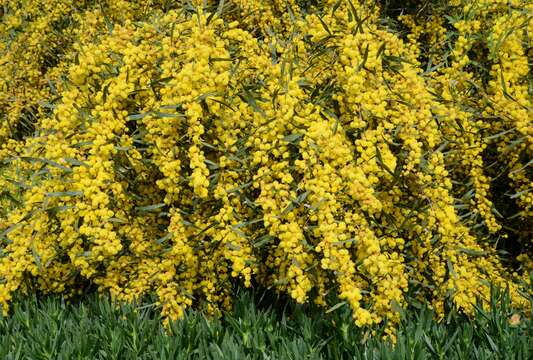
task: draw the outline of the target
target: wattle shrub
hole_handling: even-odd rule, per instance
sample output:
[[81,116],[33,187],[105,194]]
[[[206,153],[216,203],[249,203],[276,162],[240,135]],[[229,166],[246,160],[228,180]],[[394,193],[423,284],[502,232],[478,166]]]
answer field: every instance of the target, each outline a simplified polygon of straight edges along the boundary
[[176,319],[189,306],[205,304],[212,313],[230,305],[232,285],[271,287],[301,303],[313,301],[327,308],[349,305],[358,327],[389,321],[391,332],[399,319],[398,309],[416,301],[428,301],[441,316],[447,299],[464,312],[471,313],[477,301],[489,300],[491,284],[509,288],[515,306],[528,306],[520,287],[529,282],[531,239],[531,158],[533,143],[530,58],[532,26],[529,1],[515,1],[516,7],[501,1],[440,1],[427,6],[412,4],[414,11],[395,18],[387,17],[385,7],[354,1],[124,1],[4,0],[0,34],[0,182],[2,189],[0,220],[0,303],[5,313],[13,294],[33,292],[75,294],[92,285],[120,300],[129,301],[156,293],[165,319]]

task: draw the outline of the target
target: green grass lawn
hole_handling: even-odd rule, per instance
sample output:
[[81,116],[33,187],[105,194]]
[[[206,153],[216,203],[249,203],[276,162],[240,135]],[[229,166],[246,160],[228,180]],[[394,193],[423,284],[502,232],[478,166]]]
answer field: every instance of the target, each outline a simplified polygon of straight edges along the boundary
[[[398,333],[398,340],[395,347],[378,335],[373,336],[352,326],[349,310],[343,306],[325,315],[300,306],[282,304],[281,300],[268,293],[253,293],[248,291],[238,295],[233,311],[218,319],[208,318],[200,311],[189,311],[185,318],[173,324],[167,333],[162,326],[157,309],[150,305],[125,305],[115,308],[108,298],[91,295],[79,302],[70,304],[57,297],[31,298],[17,301],[10,316],[0,320],[0,359],[353,359],[532,359],[533,355],[532,321],[522,315],[519,323],[513,326],[509,320],[514,314],[503,297],[499,297],[490,312],[479,311],[473,320],[452,312],[440,324],[433,321],[431,312],[423,308],[406,312]],[[278,304],[272,307],[267,304]]]

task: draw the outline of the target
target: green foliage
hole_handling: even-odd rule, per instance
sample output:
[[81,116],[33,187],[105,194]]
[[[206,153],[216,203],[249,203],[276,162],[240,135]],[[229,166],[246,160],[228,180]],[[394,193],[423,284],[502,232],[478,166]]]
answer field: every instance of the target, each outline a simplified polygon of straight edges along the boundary
[[80,303],[72,305],[57,297],[27,298],[16,303],[12,317],[0,319],[0,359],[246,359],[530,359],[533,355],[533,320],[522,317],[518,324],[512,325],[510,321],[514,313],[504,292],[493,293],[493,306],[491,312],[478,311],[474,319],[468,319],[452,311],[439,324],[433,320],[433,314],[425,307],[404,313],[399,329],[396,346],[380,338],[380,330],[373,336],[354,326],[347,307],[340,307],[325,316],[300,305],[277,306],[273,308],[269,304],[284,304],[283,300],[271,294],[245,292],[237,296],[233,312],[226,314],[220,319],[208,319],[201,311],[189,311],[183,319],[172,324],[167,332],[161,324],[158,311],[150,305],[122,305],[115,307],[107,297],[90,296]]

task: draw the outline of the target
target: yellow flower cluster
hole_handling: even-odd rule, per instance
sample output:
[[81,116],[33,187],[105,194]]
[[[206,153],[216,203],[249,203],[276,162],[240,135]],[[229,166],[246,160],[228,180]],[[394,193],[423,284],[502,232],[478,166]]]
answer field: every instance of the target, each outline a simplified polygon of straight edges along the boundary
[[[454,40],[450,51],[449,43],[444,40],[433,44],[432,69],[426,71],[429,82],[438,99],[446,101],[446,106],[439,105],[439,110],[434,112],[443,120],[451,121],[450,125],[442,127],[446,134],[451,161],[461,165],[450,169],[450,174],[457,181],[454,190],[462,194],[460,203],[456,205],[469,225],[476,229],[477,236],[486,237],[486,230],[509,247],[525,270],[523,279],[528,282],[528,254],[532,249],[531,225],[533,201],[531,167],[533,132],[532,115],[531,71],[527,61],[530,57],[533,7],[528,1],[514,1],[510,3],[494,0],[476,2],[455,0],[444,3],[453,31],[446,30],[444,23],[438,24],[423,17],[416,19],[410,15],[404,18],[404,22],[416,35],[409,39],[415,46],[421,47],[428,37],[434,38],[434,34],[446,34]],[[448,59],[450,65],[439,67],[441,59]],[[431,19],[435,14],[425,14]]]
[[[235,285],[271,287],[300,303],[312,301],[325,308],[346,302],[358,327],[387,322],[390,335],[400,318],[398,310],[413,301],[428,301],[441,317],[447,300],[468,314],[477,302],[490,299],[490,283],[509,287],[515,305],[528,306],[518,291],[531,266],[531,204],[532,103],[527,50],[533,29],[524,9],[533,10],[524,0],[510,10],[502,1],[452,1],[443,5],[451,15],[444,18],[441,7],[430,7],[399,18],[410,32],[405,39],[383,24],[379,7],[363,1],[322,0],[311,6],[298,1],[196,1],[171,5],[166,1],[1,1],[0,46],[0,187],[0,305],[5,313],[15,291],[74,294],[91,285],[123,302],[155,294],[166,320],[178,319],[187,307],[203,305],[213,314],[230,306]],[[500,258],[493,239],[514,239],[514,259],[524,264],[519,275]]]

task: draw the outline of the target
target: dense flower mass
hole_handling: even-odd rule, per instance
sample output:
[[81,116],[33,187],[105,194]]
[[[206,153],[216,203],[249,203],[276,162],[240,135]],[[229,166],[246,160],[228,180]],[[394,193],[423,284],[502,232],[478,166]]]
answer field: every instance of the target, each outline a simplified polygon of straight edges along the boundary
[[423,6],[414,1],[401,16],[373,1],[325,0],[139,1],[1,0],[0,47],[0,305],[5,313],[14,294],[33,292],[74,294],[91,285],[125,302],[155,293],[165,319],[178,319],[187,307],[203,304],[213,313],[231,305],[232,285],[270,287],[300,303],[313,302],[325,307],[348,305],[358,326],[399,322],[399,308],[425,300],[442,316],[447,301],[468,314],[478,301],[489,300],[491,284],[508,287],[516,306],[528,306],[521,289],[527,289],[531,269],[532,159],[533,146],[531,53],[533,4],[524,0],[437,1]]

